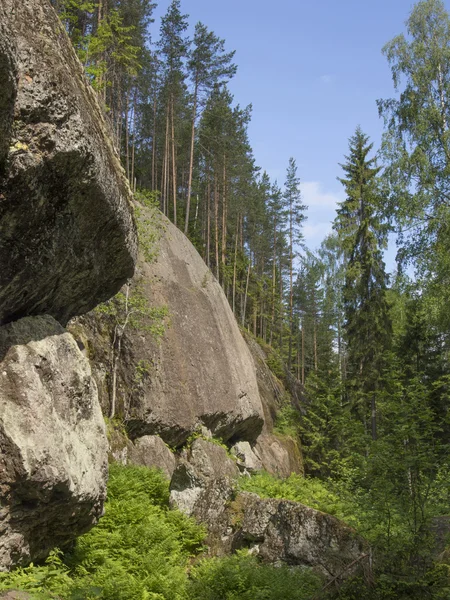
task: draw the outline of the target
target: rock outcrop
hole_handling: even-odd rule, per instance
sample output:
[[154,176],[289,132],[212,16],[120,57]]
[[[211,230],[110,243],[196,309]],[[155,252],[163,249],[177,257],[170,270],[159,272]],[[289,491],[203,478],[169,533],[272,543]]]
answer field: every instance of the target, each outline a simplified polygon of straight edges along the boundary
[[0,324],[29,315],[50,314],[63,324],[72,316],[82,314],[113,295],[133,273],[137,245],[130,201],[131,194],[122,169],[110,141],[106,122],[63,28],[49,2],[45,0],[3,0],[0,4],[0,209]]
[[107,465],[107,446],[103,420],[97,397],[97,391],[87,359],[81,353],[74,339],[50,316],[40,317],[28,317],[0,328],[0,490],[1,498],[0,521],[0,569],[46,557],[49,551],[56,546],[64,548],[78,535],[89,529],[101,515],[106,491]]
[[107,123],[60,21],[48,0],[0,1],[0,239],[0,389],[0,570],[44,558],[53,547],[65,547],[95,524],[103,510],[107,473],[107,442],[97,389],[88,361],[73,338],[62,327],[70,317],[84,313],[117,292],[134,271],[137,249],[137,235],[132,211],[131,192],[109,136]]
[[[159,435],[168,445],[180,447],[197,428],[203,425],[215,436],[231,442],[242,440],[254,442],[262,431],[263,413],[252,358],[222,289],[193,246],[181,231],[160,214],[158,251],[156,257],[151,263],[141,254],[129,293],[131,302],[135,299],[153,309],[165,307],[168,315],[164,332],[159,341],[144,327],[128,325],[124,335],[118,369],[118,398],[130,437],[134,439],[147,435]],[[70,330],[88,348],[101,396],[103,410],[108,414],[111,389],[108,374],[111,370],[114,321],[96,311],[70,324]],[[140,206],[141,222],[155,223],[156,212]],[[143,361],[146,366],[144,377],[136,384],[136,369]]]
[[348,576],[353,572],[349,567],[368,558],[368,545],[353,529],[332,516],[295,502],[277,499],[261,499],[255,494],[245,492],[238,495],[230,511],[236,524],[232,544],[234,550],[245,547],[260,556],[262,560],[272,563],[283,562],[292,565],[301,565],[313,567],[326,577],[333,578],[341,575]]
[[183,455],[173,475],[170,485],[171,495],[171,503],[189,516],[195,517],[197,521],[207,526],[207,537],[206,541],[209,553],[216,556],[224,554],[231,549],[229,541],[232,530],[229,524],[229,517],[226,508],[234,497],[236,485],[240,472],[235,461],[228,456],[226,449],[208,440],[197,438],[192,444],[191,448],[183,451]]
[[367,544],[354,530],[334,517],[295,502],[273,499],[261,499],[255,494],[239,491],[239,470],[234,460],[228,456],[225,449],[203,439],[196,439],[180,461],[175,471],[170,485],[171,493],[171,502],[188,515],[207,526],[208,534],[207,540],[208,550],[211,555],[220,556],[242,548],[247,548],[267,562],[275,564],[281,562],[289,564],[313,567],[326,577],[332,578],[342,574],[344,578],[352,573],[351,564],[358,565],[367,558]]

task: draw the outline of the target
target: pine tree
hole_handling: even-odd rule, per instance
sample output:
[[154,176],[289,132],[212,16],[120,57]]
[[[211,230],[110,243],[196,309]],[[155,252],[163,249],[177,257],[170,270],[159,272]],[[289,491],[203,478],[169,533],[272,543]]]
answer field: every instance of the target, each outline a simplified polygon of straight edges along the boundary
[[224,48],[225,42],[208,30],[201,22],[196,24],[193,42],[194,46],[189,56],[188,69],[193,85],[193,96],[191,126],[190,159],[189,166],[186,211],[184,232],[187,236],[189,224],[194,158],[194,147],[198,106],[201,101],[202,94],[207,96],[220,81],[224,83],[236,73],[236,66],[231,62],[235,52],[225,53]]
[[177,195],[178,191],[177,178],[177,144],[175,127],[180,113],[180,105],[186,93],[186,73],[184,64],[188,54],[190,42],[185,33],[188,27],[187,16],[182,14],[180,8],[180,0],[172,0],[166,13],[162,19],[158,47],[164,70],[165,124],[164,148],[161,181],[161,188],[163,203],[163,211],[169,215],[168,203],[170,188],[172,193],[173,215],[173,223],[177,225]]
[[298,249],[303,243],[303,235],[302,230],[303,224],[306,219],[305,211],[307,207],[301,203],[301,199],[300,180],[297,175],[297,168],[295,160],[291,157],[289,160],[284,190],[284,196],[286,209],[288,217],[289,255],[289,332],[288,369],[291,370],[292,362],[293,340],[293,318],[294,260],[298,253]]

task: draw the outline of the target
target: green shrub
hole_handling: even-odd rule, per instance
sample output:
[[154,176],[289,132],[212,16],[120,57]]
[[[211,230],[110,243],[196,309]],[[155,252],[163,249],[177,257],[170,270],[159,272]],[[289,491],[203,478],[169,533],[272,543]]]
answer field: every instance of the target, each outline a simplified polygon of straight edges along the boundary
[[353,525],[356,525],[355,507],[352,503],[333,492],[320,480],[293,474],[284,480],[264,472],[260,472],[249,478],[241,478],[239,487],[244,491],[254,492],[263,498],[279,498],[299,502],[310,507],[335,516]]
[[299,437],[300,421],[300,417],[299,412],[291,405],[290,398],[286,393],[282,406],[277,413],[274,425],[274,433],[277,434],[290,436],[295,439]]
[[262,565],[255,557],[244,552],[239,552],[235,555],[218,559],[210,559],[204,560],[192,570],[189,588],[189,600],[308,600],[321,588],[321,579],[310,570],[297,567]]
[[266,361],[267,365],[271,371],[278,379],[282,380],[285,375],[285,366],[281,356],[278,351],[270,347],[267,347],[269,351]]

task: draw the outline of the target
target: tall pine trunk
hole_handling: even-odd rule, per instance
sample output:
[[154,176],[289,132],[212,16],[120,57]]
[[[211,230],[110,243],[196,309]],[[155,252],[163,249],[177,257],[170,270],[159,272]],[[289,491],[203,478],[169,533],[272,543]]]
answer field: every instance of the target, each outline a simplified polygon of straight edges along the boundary
[[198,85],[198,74],[196,74],[196,78],[194,91],[193,108],[191,131],[190,154],[189,170],[188,179],[188,186],[186,204],[186,212],[184,232],[186,236],[188,232],[189,223],[190,211],[190,204],[192,184],[193,172],[194,156],[195,134],[195,127],[197,107]]
[[176,172],[176,161],[175,144],[174,121],[174,101],[172,95],[171,100],[171,136],[172,158],[172,181],[173,203],[173,210],[174,214],[173,219],[173,223],[177,226],[177,195]]

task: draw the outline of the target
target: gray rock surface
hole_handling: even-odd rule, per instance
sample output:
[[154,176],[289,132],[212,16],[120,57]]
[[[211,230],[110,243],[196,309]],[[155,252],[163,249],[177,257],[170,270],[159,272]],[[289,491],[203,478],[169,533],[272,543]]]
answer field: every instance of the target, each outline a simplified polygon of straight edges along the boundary
[[214,443],[198,437],[192,444],[189,450],[184,451],[173,474],[170,486],[171,494],[171,502],[186,514],[190,516],[194,516],[211,525],[222,514],[225,503],[231,498],[234,485],[239,476],[239,470],[235,462],[227,455],[227,451],[222,447]]
[[234,497],[236,484],[240,472],[234,460],[230,458],[224,448],[202,438],[197,438],[189,450],[185,450],[172,477],[170,485],[170,499],[172,504],[189,516],[193,516],[198,521],[206,525],[208,534],[206,539],[209,555],[221,555],[230,549],[230,545],[226,543],[231,532],[228,514],[225,509]]
[[44,558],[54,546],[65,547],[78,535],[89,529],[98,519],[102,512],[106,489],[107,467],[107,445],[102,415],[98,402],[96,385],[91,375],[89,363],[80,351],[74,339],[51,316],[28,317],[0,328],[0,494],[1,498],[0,521],[0,569]]
[[106,122],[63,28],[48,0],[1,0],[0,9],[0,324],[26,315],[50,314],[64,324],[71,316],[86,312],[115,293],[133,273],[137,244],[131,206],[131,194],[122,168],[109,140]]
[[162,470],[170,480],[176,467],[176,460],[175,456],[159,436],[143,436],[135,441],[128,450],[128,456],[127,460],[128,464],[142,465],[151,468],[157,468]]
[[341,574],[345,577],[351,574],[352,570],[346,569],[356,561],[355,568],[360,561],[368,558],[368,545],[354,530],[334,517],[295,502],[275,499],[261,499],[256,494],[240,493],[231,509],[236,524],[232,545],[235,550],[246,546],[260,556],[262,560],[272,563],[280,561],[293,565],[301,565],[314,567],[330,578]]
[[298,441],[289,436],[276,435],[272,433],[265,432],[258,438],[254,447],[254,451],[260,459],[263,469],[272,474],[284,478],[289,477],[292,473],[303,474],[303,459]]
[[[125,418],[130,437],[134,439],[147,435],[158,435],[171,446],[181,447],[190,435],[202,425],[224,441],[256,440],[263,427],[263,409],[260,400],[253,361],[222,289],[188,239],[164,217],[160,214],[160,238],[156,259],[150,263],[141,255],[132,284],[131,295],[140,293],[149,307],[166,307],[169,313],[163,337],[158,341],[149,332],[138,327],[128,327],[125,333],[118,377],[118,405]],[[70,330],[90,348],[90,356],[100,392],[103,410],[108,414],[110,394],[107,375],[111,367],[111,345],[113,324],[100,314],[94,312],[70,324]],[[142,224],[155,223],[155,214],[149,209],[140,209]],[[136,366],[143,360],[149,369],[140,382],[136,385]]]
[[15,58],[16,48],[13,40],[3,19],[0,19],[0,71],[2,84],[0,87],[0,173],[2,172],[7,154],[12,123],[13,121],[15,99],[17,92],[17,66]]

